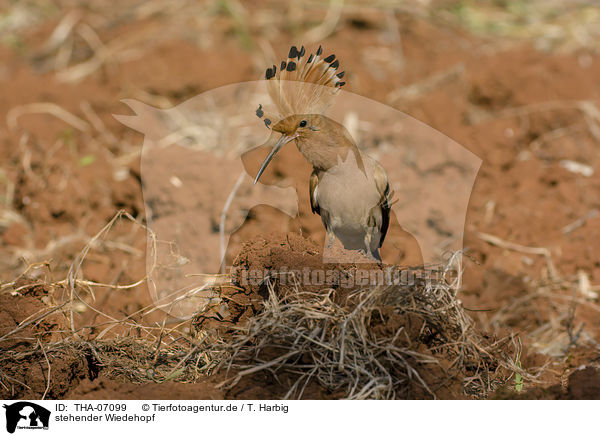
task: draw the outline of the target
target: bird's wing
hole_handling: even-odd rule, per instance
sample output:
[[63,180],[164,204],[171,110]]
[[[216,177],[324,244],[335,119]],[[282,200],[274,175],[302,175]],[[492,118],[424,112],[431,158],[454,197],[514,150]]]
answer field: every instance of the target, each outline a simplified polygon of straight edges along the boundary
[[309,188],[310,201],[312,212],[320,215],[320,208],[317,201],[317,188],[319,181],[319,177],[317,171],[313,171],[310,177]]
[[381,209],[382,217],[382,221],[380,231],[381,236],[379,243],[379,248],[383,243],[388,230],[390,220],[391,200],[391,195],[390,188],[386,172],[379,164],[377,164],[373,175],[376,186],[380,196],[380,200],[379,205]]

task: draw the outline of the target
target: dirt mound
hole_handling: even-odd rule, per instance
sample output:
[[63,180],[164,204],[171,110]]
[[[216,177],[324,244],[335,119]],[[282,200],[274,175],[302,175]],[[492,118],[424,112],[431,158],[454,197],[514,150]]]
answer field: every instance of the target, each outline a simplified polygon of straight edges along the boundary
[[[313,292],[334,289],[334,299],[346,298],[349,290],[359,281],[365,284],[384,273],[384,266],[370,261],[359,252],[344,250],[334,244],[328,255],[337,262],[328,262],[319,245],[311,239],[303,237],[295,233],[286,234],[263,235],[255,237],[243,244],[242,249],[234,260],[231,272],[231,280],[233,284],[248,289],[264,298],[268,297],[267,282],[273,283],[276,295],[282,296],[301,282],[306,291]],[[355,276],[359,270],[360,277]]]
[[[475,330],[456,296],[455,283],[447,283],[445,274],[452,269],[445,265],[440,271],[423,270],[404,281],[386,282],[385,270],[392,271],[394,267],[369,263],[349,264],[323,264],[321,252],[316,244],[298,235],[288,234],[267,238],[260,237],[246,243],[234,263],[231,280],[236,286],[264,299],[264,309],[248,320],[247,325],[238,327],[226,344],[219,345],[232,356],[226,363],[238,373],[222,385],[231,390],[244,378],[265,371],[277,379],[282,395],[287,398],[321,397],[315,383],[331,395],[349,398],[457,398],[464,394],[486,396],[490,386],[501,383],[507,369],[516,367],[501,349],[507,342],[494,343]],[[360,284],[356,278],[364,273],[366,282]],[[309,385],[313,390],[309,393],[305,390]]]
[[220,304],[213,304],[208,310],[195,317],[193,323],[196,330],[217,328],[222,333],[234,326],[244,324],[250,317],[258,314],[264,300],[269,297],[268,283],[274,284],[274,293],[280,298],[295,288],[300,281],[304,283],[306,291],[313,292],[334,289],[333,298],[337,300],[346,298],[349,290],[353,287],[350,280],[360,264],[360,271],[383,271],[381,266],[368,261],[364,256],[358,253],[345,252],[335,247],[335,256],[345,262],[363,262],[361,263],[323,263],[323,255],[319,246],[312,240],[293,233],[257,236],[245,242],[235,259],[230,273],[231,285],[222,286],[218,289]]

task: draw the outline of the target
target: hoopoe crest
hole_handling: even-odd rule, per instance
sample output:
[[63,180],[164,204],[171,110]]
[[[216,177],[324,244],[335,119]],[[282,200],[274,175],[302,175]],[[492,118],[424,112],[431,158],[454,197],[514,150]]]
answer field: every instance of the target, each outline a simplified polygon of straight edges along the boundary
[[338,72],[339,62],[333,54],[322,58],[322,50],[320,46],[315,54],[311,54],[307,57],[303,45],[299,51],[295,46],[291,46],[287,59],[281,62],[279,68],[275,65],[266,69],[265,76],[269,95],[278,112],[277,114],[266,114],[261,104],[256,112],[257,116],[262,119],[267,127],[271,128],[278,121],[297,114],[323,114],[332,104],[341,87],[346,83],[342,80],[345,72]]

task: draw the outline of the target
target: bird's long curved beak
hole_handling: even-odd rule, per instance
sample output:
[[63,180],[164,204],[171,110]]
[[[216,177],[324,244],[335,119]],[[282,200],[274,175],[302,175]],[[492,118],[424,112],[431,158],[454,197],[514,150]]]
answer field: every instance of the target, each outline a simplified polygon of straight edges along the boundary
[[283,134],[279,140],[268,155],[260,168],[254,181],[255,185],[259,179],[266,168],[275,155],[283,146],[297,137],[297,135],[289,135]]

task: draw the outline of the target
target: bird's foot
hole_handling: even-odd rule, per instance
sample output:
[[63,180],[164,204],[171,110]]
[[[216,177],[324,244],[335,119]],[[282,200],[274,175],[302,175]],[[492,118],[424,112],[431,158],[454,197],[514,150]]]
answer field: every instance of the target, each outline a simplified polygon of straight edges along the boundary
[[370,251],[363,249],[359,249],[355,251],[369,260],[372,261],[376,260],[375,259],[371,253],[370,252]]
[[366,257],[371,261],[377,263],[381,263],[381,259],[378,251],[372,252],[370,250],[360,249],[357,251]]
[[328,231],[327,233],[328,237],[328,242],[327,247],[328,249],[332,248],[334,241],[334,235],[333,233]]

